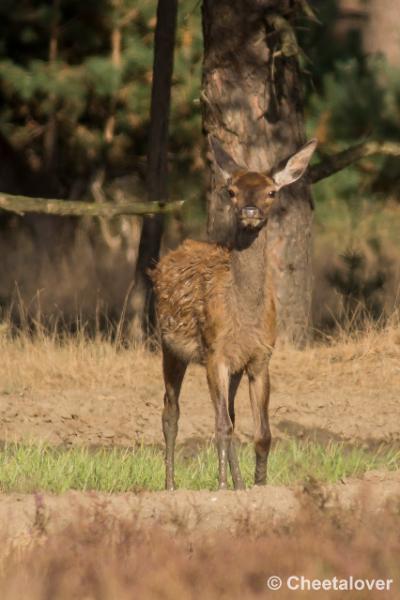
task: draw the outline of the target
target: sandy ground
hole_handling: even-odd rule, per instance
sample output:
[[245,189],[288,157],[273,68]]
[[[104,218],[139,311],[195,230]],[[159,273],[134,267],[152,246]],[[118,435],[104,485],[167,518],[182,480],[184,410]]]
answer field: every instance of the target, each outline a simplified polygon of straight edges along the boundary
[[100,517],[105,521],[112,519],[126,520],[138,528],[161,527],[172,533],[185,532],[210,533],[218,531],[222,528],[232,533],[263,533],[272,528],[279,530],[297,523],[313,510],[333,518],[350,513],[353,524],[357,521],[363,522],[374,514],[385,513],[397,515],[400,498],[400,472],[371,471],[361,480],[348,479],[337,484],[320,486],[316,483],[291,488],[280,486],[255,487],[241,492],[223,491],[214,492],[202,491],[188,491],[114,494],[70,492],[61,495],[41,494],[20,494],[0,495],[0,517],[2,538],[20,540],[30,537],[35,531],[49,534],[60,531],[77,522],[89,522]]
[[[108,444],[129,446],[136,443],[162,443],[160,418],[162,403],[162,381],[158,378],[150,382],[143,382],[130,391],[123,389],[98,390],[90,395],[77,389],[29,394],[0,396],[0,439],[5,440],[45,441],[54,444],[69,444],[89,445]],[[350,395],[330,387],[326,392],[311,389],[293,397],[273,390],[270,409],[273,438],[292,436],[302,437],[312,434],[323,440],[334,438],[348,441],[391,442],[400,440],[400,409],[399,396],[397,390],[385,390],[384,394],[375,389],[361,390]],[[213,408],[209,399],[203,373],[195,371],[189,374],[182,396],[180,427],[178,441],[184,443],[212,437],[214,424]],[[250,440],[252,435],[252,418],[246,388],[243,384],[237,399],[237,433],[241,440]]]
[[[360,480],[347,480],[324,486],[313,480],[295,487],[266,486],[239,492],[188,491],[116,494],[69,492],[65,494],[0,494],[0,565],[10,556],[29,573],[23,587],[34,598],[55,597],[130,598],[131,579],[124,577],[129,585],[127,594],[100,591],[108,582],[97,583],[101,574],[109,568],[108,537],[101,555],[95,552],[96,540],[104,529],[109,531],[110,541],[128,524],[147,535],[153,545],[157,544],[152,532],[159,529],[166,533],[165,552],[152,568],[158,573],[170,559],[168,548],[178,532],[190,536],[200,534],[218,540],[223,531],[239,540],[271,534],[288,535],[288,547],[280,550],[270,573],[281,573],[287,556],[289,561],[288,572],[293,573],[298,540],[291,527],[305,526],[311,547],[323,521],[345,535],[350,523],[350,529],[377,527],[377,540],[369,555],[362,545],[347,562],[365,560],[367,574],[376,571],[379,577],[392,572],[376,559],[384,554],[387,565],[392,565],[393,557],[380,537],[380,518],[390,518],[390,532],[398,531],[400,496],[400,472],[369,472]],[[119,349],[107,342],[70,339],[61,345],[57,340],[16,340],[0,335],[0,441],[46,442],[57,445],[115,445],[130,446],[136,443],[162,443],[160,418],[163,392],[160,356],[143,350]],[[372,332],[358,340],[348,338],[329,345],[316,345],[302,352],[287,348],[275,351],[271,366],[272,393],[270,413],[274,437],[316,437],[323,441],[337,439],[356,444],[398,444],[400,440],[400,335],[398,326],[384,332]],[[188,444],[212,438],[214,418],[203,369],[193,366],[187,373],[182,392],[179,443]],[[137,597],[183,598],[200,596],[174,592],[193,568],[192,551],[197,546],[188,539],[182,569],[172,576],[167,568],[160,595],[148,595],[148,587],[153,585],[153,572],[143,583],[145,591]],[[244,441],[252,438],[252,421],[246,384],[243,380],[237,399],[237,433]],[[56,591],[77,572],[79,593],[31,593],[33,583],[44,569],[40,590],[47,590],[50,580]],[[252,562],[245,571],[242,565],[252,552],[243,548],[233,568],[235,573],[254,579],[255,568]],[[330,546],[330,561],[335,565],[347,548],[347,537],[342,551],[324,538],[317,543]],[[209,585],[212,589],[207,598],[222,597],[219,591],[225,574],[217,572]],[[70,543],[71,532],[85,530],[94,525],[94,536]],[[298,572],[306,572],[307,565],[320,564],[319,549],[302,563]],[[12,599],[28,596],[14,591],[20,582],[19,576],[12,578],[11,592],[3,596]],[[81,590],[83,583],[93,581],[101,589],[91,595]],[[247,578],[242,591],[228,597],[252,597]],[[261,556],[261,593],[266,594],[264,579],[268,571]],[[48,558],[46,548],[55,534],[61,537]],[[133,561],[148,560],[147,550],[139,550]],[[212,558],[205,556],[203,570],[212,573]],[[35,568],[33,559],[41,548],[44,555]],[[123,556],[132,551],[130,537],[124,547]],[[220,552],[226,557],[230,544]],[[143,537],[135,534],[135,544]]]
[[[160,418],[162,406],[163,387],[160,355],[127,350],[107,357],[91,356],[90,348],[82,351],[82,359],[60,356],[57,363],[57,350],[47,350],[51,358],[49,364],[40,346],[31,345],[29,358],[21,351],[7,358],[8,362],[0,366],[0,440],[45,441],[52,444],[111,445],[129,446],[138,443],[162,443]],[[272,386],[270,412],[274,438],[312,435],[324,441],[332,438],[351,442],[374,443],[396,443],[400,441],[400,339],[393,334],[390,338],[368,339],[361,342],[317,347],[301,352],[293,350],[277,350],[270,365]],[[204,370],[198,366],[191,366],[184,381],[181,399],[181,415],[178,442],[185,443],[212,438],[214,426],[214,414],[207,388]],[[237,397],[237,433],[241,440],[251,440],[253,427],[246,382],[244,378]]]

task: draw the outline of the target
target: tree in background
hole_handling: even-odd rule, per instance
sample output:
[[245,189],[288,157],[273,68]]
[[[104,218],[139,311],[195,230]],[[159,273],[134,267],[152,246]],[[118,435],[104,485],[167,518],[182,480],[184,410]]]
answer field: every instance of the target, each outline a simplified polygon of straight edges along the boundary
[[[127,175],[124,179],[124,193],[146,196],[146,158],[148,139],[153,60],[153,48],[157,2],[122,0],[89,1],[84,3],[75,1],[55,0],[51,3],[38,0],[13,7],[11,2],[0,3],[0,149],[2,160],[0,171],[0,190],[11,193],[53,197],[82,198],[104,186],[104,191],[115,186],[116,178]],[[179,158],[172,161],[170,170],[173,195],[180,197],[190,184],[182,182],[181,167],[186,173],[193,171],[195,181],[200,179],[199,168],[202,164],[200,135],[201,123],[200,105],[194,102],[198,95],[202,51],[198,12],[194,11],[191,1],[182,1],[176,45],[176,56],[171,117],[173,132],[170,155]],[[11,223],[15,233],[30,228],[36,249],[48,247],[48,255],[54,260],[56,245],[64,242],[59,229],[72,228],[74,232],[90,233],[90,237],[102,235],[110,251],[120,257],[120,236],[132,234],[125,226],[128,218],[115,222],[89,225],[85,221],[69,223],[35,216],[21,219],[4,214],[0,216],[0,226],[5,230]],[[11,287],[0,290],[5,302],[10,301]],[[55,234],[52,241],[44,233],[44,226]],[[40,263],[42,254],[38,250],[35,263]],[[115,276],[123,265],[116,262]],[[63,255],[68,256],[68,247],[63,246]],[[142,236],[150,242],[153,236]],[[133,253],[129,247],[129,263]],[[122,309],[114,306],[117,315]],[[134,278],[134,264],[130,279]],[[101,264],[96,272],[101,275]],[[8,277],[2,277],[5,286]]]
[[[274,157],[266,154],[263,139],[274,139],[276,158],[288,154],[304,137],[301,111],[304,104],[308,136],[316,134],[321,142],[319,154],[337,152],[369,136],[396,142],[399,138],[400,79],[398,71],[381,58],[365,56],[366,19],[351,16],[344,0],[329,0],[315,4],[319,24],[305,1],[250,0],[237,8],[243,20],[222,13],[235,27],[213,22],[224,1],[204,2],[204,36],[206,48],[203,94],[200,87],[203,44],[199,4],[191,0],[179,2],[172,88],[168,161],[170,196],[187,199],[179,235],[200,235],[205,203],[204,191],[205,164],[202,153],[200,98],[203,105],[206,129],[215,131],[235,155],[258,168],[268,166]],[[119,176],[132,175],[126,186],[144,194],[153,60],[153,48],[157,0],[89,0],[83,3],[76,0],[24,1],[16,5],[7,0],[0,4],[0,190],[33,195],[78,198],[86,195],[93,181],[113,186]],[[355,215],[361,203],[400,195],[398,162],[386,157],[362,161],[314,188],[318,220],[333,197]],[[278,276],[286,289],[305,289],[305,298],[310,298],[311,278],[309,269],[310,247],[306,242],[301,251],[295,240],[308,240],[312,213],[305,188],[298,189],[302,199],[297,207],[286,195],[271,227]],[[213,237],[225,236],[230,215],[223,215],[223,198],[215,191],[210,198],[209,230]],[[281,315],[295,323],[303,338],[307,302],[292,311],[293,302],[303,295],[298,293],[289,298]],[[217,78],[229,85],[228,103],[239,96],[235,81],[250,96],[224,115],[223,93],[213,83],[213,68]],[[12,239],[32,221],[0,215],[0,226]],[[112,271],[107,281],[116,279],[123,266],[112,244],[108,249]],[[32,262],[39,242],[53,254],[53,244],[34,228]],[[122,222],[109,224],[110,241],[122,235]],[[178,241],[168,220],[164,240],[166,246]],[[106,228],[92,227],[88,243],[107,234]],[[86,222],[74,221],[67,226],[74,232],[88,231]],[[0,288],[4,303],[9,302],[9,290]],[[97,255],[97,273],[101,273],[103,256]],[[50,220],[47,230],[56,231],[55,221]],[[118,316],[122,302],[113,305]],[[58,244],[62,237],[57,233],[52,240]],[[135,276],[130,262],[128,278]],[[101,287],[100,293],[107,293],[109,285]],[[303,102],[299,84],[305,86]],[[237,144],[237,130],[244,141]],[[281,231],[291,232],[284,241]],[[58,223],[57,231],[66,225]]]
[[[158,0],[157,15],[157,21],[154,40],[154,60],[147,162],[147,191],[149,200],[166,201],[168,196],[167,181],[168,157],[167,159],[171,86],[172,77],[177,13],[177,0]],[[162,215],[152,215],[143,218],[136,270],[135,283],[132,298],[132,305],[134,312],[132,327],[132,333],[135,340],[140,342],[147,324],[154,325],[154,311],[153,304],[150,300],[151,294],[151,281],[147,271],[158,261],[159,257],[164,221]]]
[[[206,130],[217,137],[239,164],[245,164],[250,170],[263,171],[271,169],[293,153],[305,142],[302,89],[299,67],[299,50],[292,25],[301,8],[298,2],[263,2],[262,7],[257,3],[226,0],[204,1],[203,9],[205,48],[203,92],[202,96],[205,112],[204,124]],[[302,182],[282,192],[280,203],[269,223],[269,258],[277,292],[277,309],[281,335],[300,344],[306,340],[309,329],[312,287],[311,248],[312,202],[307,184]],[[218,180],[210,193],[209,212],[209,234],[218,240],[230,217],[224,189]]]
[[[51,170],[54,181],[50,183],[49,178],[42,178],[42,186],[55,194],[55,186],[63,196],[77,195],[100,166],[106,168],[106,177],[135,172],[144,176],[150,111],[154,31],[156,23],[157,0],[89,0],[84,3],[73,0],[61,0],[14,3],[4,0],[0,7],[0,131],[18,154],[25,159],[31,172],[44,173],[46,163],[53,163]],[[193,151],[189,144],[200,127],[200,107],[192,103],[198,94],[201,53],[199,15],[191,13],[192,3],[186,0],[182,4],[178,29],[171,119],[173,135],[172,149],[191,148],[185,152],[190,156]]]

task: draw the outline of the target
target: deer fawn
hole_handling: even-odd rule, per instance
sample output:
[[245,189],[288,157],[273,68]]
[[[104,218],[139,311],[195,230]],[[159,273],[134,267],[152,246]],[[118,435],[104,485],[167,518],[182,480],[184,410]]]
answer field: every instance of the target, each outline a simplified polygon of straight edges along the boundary
[[232,437],[235,423],[234,398],[243,373],[247,372],[254,425],[254,436],[256,460],[255,484],[265,484],[271,437],[268,418],[269,390],[269,361],[275,341],[276,320],[274,290],[266,268],[267,228],[268,215],[280,189],[293,183],[304,174],[316,145],[316,140],[311,140],[296,153],[276,172],[268,173],[252,172],[236,164],[215,139],[210,137],[210,143],[215,161],[226,183],[235,216],[236,230],[232,249],[215,244],[187,240],[177,249],[166,255],[152,272],[156,299],[156,307],[162,345],[165,392],[162,422],[166,448],[166,489],[174,490],[174,450],[178,427],[180,390],[187,365],[192,360],[206,365],[209,390],[215,410],[215,424],[219,463],[219,488],[227,488],[227,463],[229,465],[235,490],[244,487],[234,443]]

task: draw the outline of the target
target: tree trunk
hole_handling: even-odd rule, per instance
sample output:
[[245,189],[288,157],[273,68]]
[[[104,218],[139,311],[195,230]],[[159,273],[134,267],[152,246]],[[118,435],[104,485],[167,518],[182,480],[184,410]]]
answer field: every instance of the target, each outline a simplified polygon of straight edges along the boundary
[[[56,160],[57,132],[56,100],[56,95],[52,92],[49,96],[49,102],[52,106],[50,112],[44,135],[44,169],[52,177],[54,177],[55,164]],[[52,5],[53,14],[52,19],[49,46],[49,52],[48,57],[49,65],[54,68],[56,62],[58,57],[58,44],[60,12],[60,0],[53,0]]]
[[366,2],[363,0],[340,0],[339,4],[341,12],[342,27],[346,33],[350,30],[358,29],[362,31],[363,46],[366,53],[379,53],[383,54],[390,64],[395,67],[400,64],[399,24],[400,14],[400,4],[399,0],[369,0]]
[[[254,170],[269,170],[293,152],[305,141],[303,111],[296,41],[287,21],[281,17],[289,18],[293,2],[226,0],[203,0],[203,23],[205,48],[202,95],[205,131],[216,136],[236,161]],[[270,271],[275,282],[280,336],[302,346],[309,337],[312,278],[311,255],[312,204],[308,186],[303,182],[282,192],[280,201],[268,224]],[[212,240],[227,242],[232,216],[218,174],[214,171],[208,205],[208,233]],[[288,33],[293,36],[292,45],[287,46]]]
[[[153,74],[147,172],[147,179],[148,199],[160,201],[167,199],[167,151],[170,99],[177,14],[177,0],[158,0],[156,28],[155,32]],[[151,299],[151,282],[148,275],[148,269],[154,266],[158,260],[164,221],[162,214],[144,218],[141,235],[135,281],[131,304],[134,314],[131,331],[133,338],[140,342],[144,334],[151,331],[154,320],[154,311]]]

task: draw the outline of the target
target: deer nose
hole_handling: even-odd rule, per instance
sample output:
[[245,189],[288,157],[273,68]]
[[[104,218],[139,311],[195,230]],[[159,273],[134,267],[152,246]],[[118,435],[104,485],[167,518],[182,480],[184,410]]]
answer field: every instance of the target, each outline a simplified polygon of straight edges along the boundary
[[261,214],[259,208],[255,206],[248,205],[248,206],[243,207],[241,210],[241,217],[244,218],[251,218],[249,219],[256,218],[261,218]]

